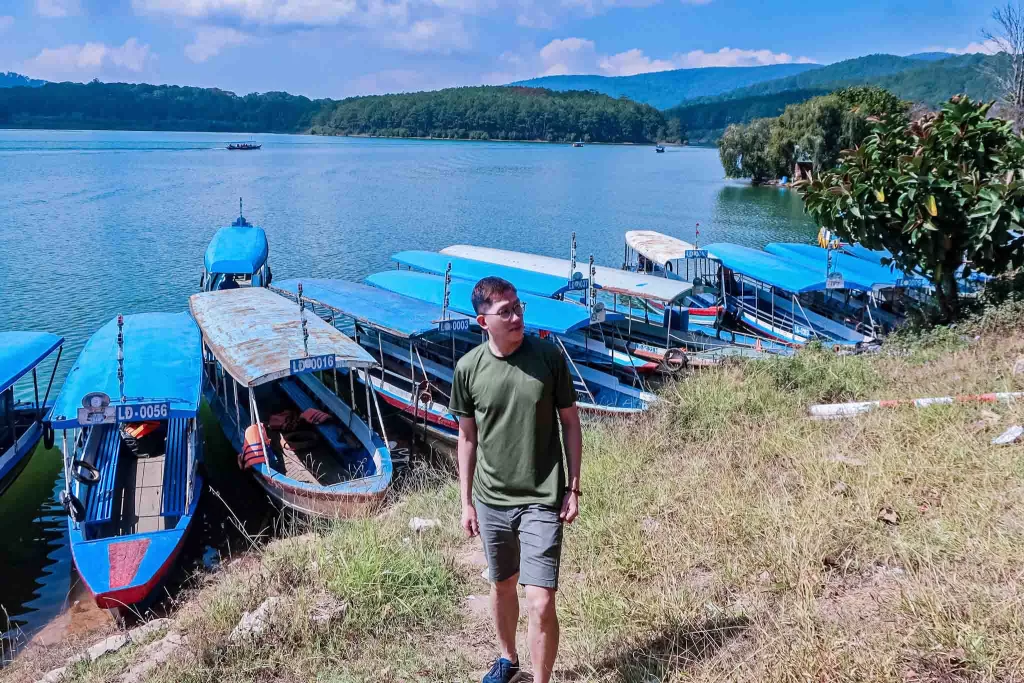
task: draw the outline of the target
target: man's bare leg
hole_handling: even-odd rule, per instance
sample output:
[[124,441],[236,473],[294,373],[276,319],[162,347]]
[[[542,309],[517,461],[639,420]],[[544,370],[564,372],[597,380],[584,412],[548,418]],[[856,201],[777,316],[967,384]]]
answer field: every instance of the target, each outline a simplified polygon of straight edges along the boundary
[[556,610],[556,589],[527,585],[525,589],[529,620],[528,641],[534,674],[534,683],[549,683],[557,654],[559,639],[559,626]]
[[519,606],[517,590],[518,573],[508,579],[498,582],[492,582],[490,595],[492,612],[496,631],[501,651],[501,656],[513,663],[518,663],[516,636],[519,614]]

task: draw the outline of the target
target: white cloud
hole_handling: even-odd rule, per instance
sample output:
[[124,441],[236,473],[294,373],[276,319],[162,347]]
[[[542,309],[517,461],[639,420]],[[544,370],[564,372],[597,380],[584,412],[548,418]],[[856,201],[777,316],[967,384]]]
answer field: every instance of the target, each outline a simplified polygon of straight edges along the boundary
[[981,42],[973,42],[962,48],[931,48],[926,51],[941,52],[945,52],[958,55],[978,53],[989,54],[995,54],[1000,51],[1000,47],[997,41],[992,39]]
[[756,66],[776,64],[807,63],[814,63],[809,57],[794,57],[786,53],[775,53],[767,49],[757,50],[747,50],[724,47],[716,52],[707,53],[701,50],[697,50],[675,56],[673,60],[678,66],[675,68],[696,68],[716,66],[732,67],[737,66]]
[[426,74],[414,70],[400,69],[395,69],[366,74],[348,82],[344,95],[348,96],[433,90],[454,86],[458,83],[448,76],[432,73]]
[[517,79],[529,78],[538,75],[596,74],[610,76],[624,76],[683,68],[696,68],[712,66],[750,66],[795,63],[813,63],[808,57],[794,57],[786,53],[774,53],[769,50],[744,50],[725,47],[716,52],[708,53],[700,50],[674,55],[669,58],[651,58],[640,49],[636,48],[610,55],[599,52],[594,41],[576,37],[552,40],[533,57],[518,55],[514,61],[507,54],[502,56],[501,61],[510,66]]
[[137,13],[163,14],[191,19],[213,21],[236,21],[265,26],[329,26],[341,24],[368,25],[376,26],[388,24],[405,27],[419,13],[425,11],[437,13],[476,14],[495,8],[499,0],[131,0]]
[[[663,0],[561,0],[560,5],[566,8],[579,9],[589,15],[596,15],[617,7],[646,7],[661,3]],[[704,2],[699,2],[696,4],[704,4]],[[711,0],[703,0],[706,2]]]
[[15,20],[13,16],[5,15],[0,17],[0,33],[2,33],[12,26]]
[[447,17],[439,19],[424,19],[413,22],[407,29],[392,32],[388,37],[387,42],[399,49],[411,52],[433,52],[445,54],[468,49],[471,44],[471,40],[463,25],[462,20],[456,17]]
[[39,15],[49,18],[62,18],[77,15],[81,13],[81,7],[80,0],[36,0],[35,3],[36,10]]
[[643,73],[662,71],[678,68],[676,64],[668,60],[650,59],[639,49],[632,49],[614,55],[599,57],[598,66],[602,74],[612,76],[628,76]]
[[195,39],[184,48],[185,55],[194,62],[201,63],[219,54],[223,49],[243,45],[251,40],[251,36],[235,29],[226,27],[202,26],[196,32]]
[[595,43],[590,40],[573,37],[553,40],[540,50],[539,56],[542,67],[541,75],[545,76],[554,75],[564,75],[574,73],[585,73],[587,68],[595,62],[597,56]]
[[35,57],[24,62],[22,69],[28,75],[49,80],[58,80],[62,78],[94,78],[106,72],[141,72],[155,56],[151,53],[149,44],[140,45],[136,38],[130,38],[122,46],[111,46],[101,43],[70,44],[62,47],[44,49]]

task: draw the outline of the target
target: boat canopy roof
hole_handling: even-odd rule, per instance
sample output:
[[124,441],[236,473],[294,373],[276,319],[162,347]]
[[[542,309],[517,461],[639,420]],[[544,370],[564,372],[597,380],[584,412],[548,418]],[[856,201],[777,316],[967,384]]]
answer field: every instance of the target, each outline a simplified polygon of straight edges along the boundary
[[[526,305],[525,324],[528,329],[548,331],[558,334],[566,334],[590,326],[589,310],[582,305],[519,292],[519,299]],[[395,270],[373,274],[365,279],[370,284],[394,292],[414,297],[433,304],[439,313],[444,299],[444,278],[430,274],[407,271]],[[472,306],[471,295],[475,283],[453,279],[450,290],[449,308],[453,311],[475,317],[475,312]],[[612,321],[622,319],[623,315],[608,311],[605,320]]]
[[221,227],[215,234],[207,248],[204,261],[207,272],[213,274],[254,274],[267,262],[269,248],[265,231],[261,227]]
[[[244,387],[254,387],[291,375],[290,362],[307,356],[304,346],[298,304],[264,288],[254,287],[199,293],[190,296],[190,309],[203,334],[203,342],[230,375]],[[334,355],[337,368],[363,368],[376,366],[375,360],[354,341],[310,311],[306,316],[308,336],[308,356]]]
[[[124,355],[124,392],[129,404],[168,402],[170,406],[170,417],[190,417],[197,413],[200,402],[203,370],[199,330],[187,312],[175,313],[147,313],[124,316],[123,333]],[[51,411],[52,427],[67,429],[79,426],[77,415],[87,394],[101,392],[108,396],[112,404],[119,403],[121,396],[118,375],[117,321],[116,316],[91,336],[68,375]]]
[[625,232],[625,241],[628,246],[649,260],[663,267],[670,261],[685,258],[687,252],[698,248],[694,245],[677,238],[654,231],[644,230],[634,230]]
[[877,265],[881,265],[883,259],[888,258],[892,258],[892,254],[887,250],[875,250],[869,249],[859,244],[854,244],[850,245],[844,245],[841,249],[846,253],[859,259],[871,262]]
[[[274,285],[271,289],[280,289],[297,296],[298,284],[302,283],[304,299],[337,312],[364,324],[401,338],[412,338],[428,334],[437,330],[436,321],[440,319],[441,307],[420,300],[368,285],[337,279],[305,279],[283,281]],[[468,317],[456,313],[453,317]]]
[[495,276],[506,280],[514,285],[518,291],[534,294],[550,298],[562,293],[568,284],[568,273],[566,268],[565,277],[498,264],[485,262],[457,256],[425,251],[402,251],[393,255],[391,259],[410,268],[444,276],[449,263],[452,267],[451,274],[453,278],[469,281],[474,284],[484,277]]
[[[655,300],[671,304],[684,302],[688,293],[692,290],[692,283],[602,266],[595,266],[595,282],[603,291],[650,300]],[[495,263],[540,273],[557,274],[565,273],[567,280],[570,269],[570,260],[543,256],[528,253],[467,245],[454,245],[441,250],[442,254],[491,263]],[[586,277],[587,263],[579,263],[576,270]]]
[[[711,258],[718,260],[727,268],[735,272],[785,291],[799,293],[827,290],[827,286],[824,269],[819,270],[810,268],[797,262],[763,251],[729,243],[714,243],[706,246]],[[848,282],[846,289],[869,289]]]
[[[834,251],[832,255],[833,270],[842,273],[845,283],[855,283],[860,287],[870,289],[881,289],[902,286],[901,280],[906,280],[907,276],[900,271],[849,255]],[[765,246],[765,251],[818,270],[822,273],[826,272],[828,255],[827,251],[815,245],[796,243],[770,243]]]
[[51,353],[63,344],[64,338],[50,333],[35,331],[10,331],[0,333],[0,392],[5,391],[40,363]]

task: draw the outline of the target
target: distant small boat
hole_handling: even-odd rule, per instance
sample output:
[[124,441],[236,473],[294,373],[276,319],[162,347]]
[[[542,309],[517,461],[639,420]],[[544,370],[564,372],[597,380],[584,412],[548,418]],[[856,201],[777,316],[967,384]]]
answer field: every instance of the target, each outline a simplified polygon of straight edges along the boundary
[[655,148],[656,153],[664,153],[665,151],[665,147],[658,144]]
[[246,142],[242,143],[232,143],[227,146],[228,151],[236,151],[257,150],[261,149],[262,145],[250,142]]
[[577,141],[572,143],[573,148],[580,148],[584,147],[584,143],[581,141]]

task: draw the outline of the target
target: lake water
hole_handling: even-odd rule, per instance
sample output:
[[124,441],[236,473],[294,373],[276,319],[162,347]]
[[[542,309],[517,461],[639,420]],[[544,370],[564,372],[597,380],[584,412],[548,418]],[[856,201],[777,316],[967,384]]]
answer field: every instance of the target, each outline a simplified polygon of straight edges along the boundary
[[[420,141],[263,135],[261,152],[227,152],[226,143],[244,138],[225,134],[83,131],[0,131],[0,330],[41,329],[65,335],[67,342],[58,378],[67,372],[88,336],[117,313],[187,310],[187,296],[197,290],[205,246],[216,229],[234,220],[242,196],[246,218],[268,231],[275,280],[304,276],[358,279],[389,266],[389,254],[402,249],[437,250],[454,243],[469,243],[567,258],[571,232],[576,231],[580,260],[592,253],[600,265],[621,266],[625,230],[650,229],[693,241],[695,223],[700,222],[700,242],[728,241],[758,247],[770,241],[808,241],[817,233],[792,191],[724,181],[716,149],[671,147],[657,155],[651,147],[465,142]],[[0,602],[15,625],[30,632],[55,615],[65,603],[74,581],[61,513],[51,500],[60,475],[59,453],[39,453],[0,504],[5,533],[0,538],[0,564],[8,574],[0,584]],[[224,532],[223,523],[207,523],[206,537]]]

